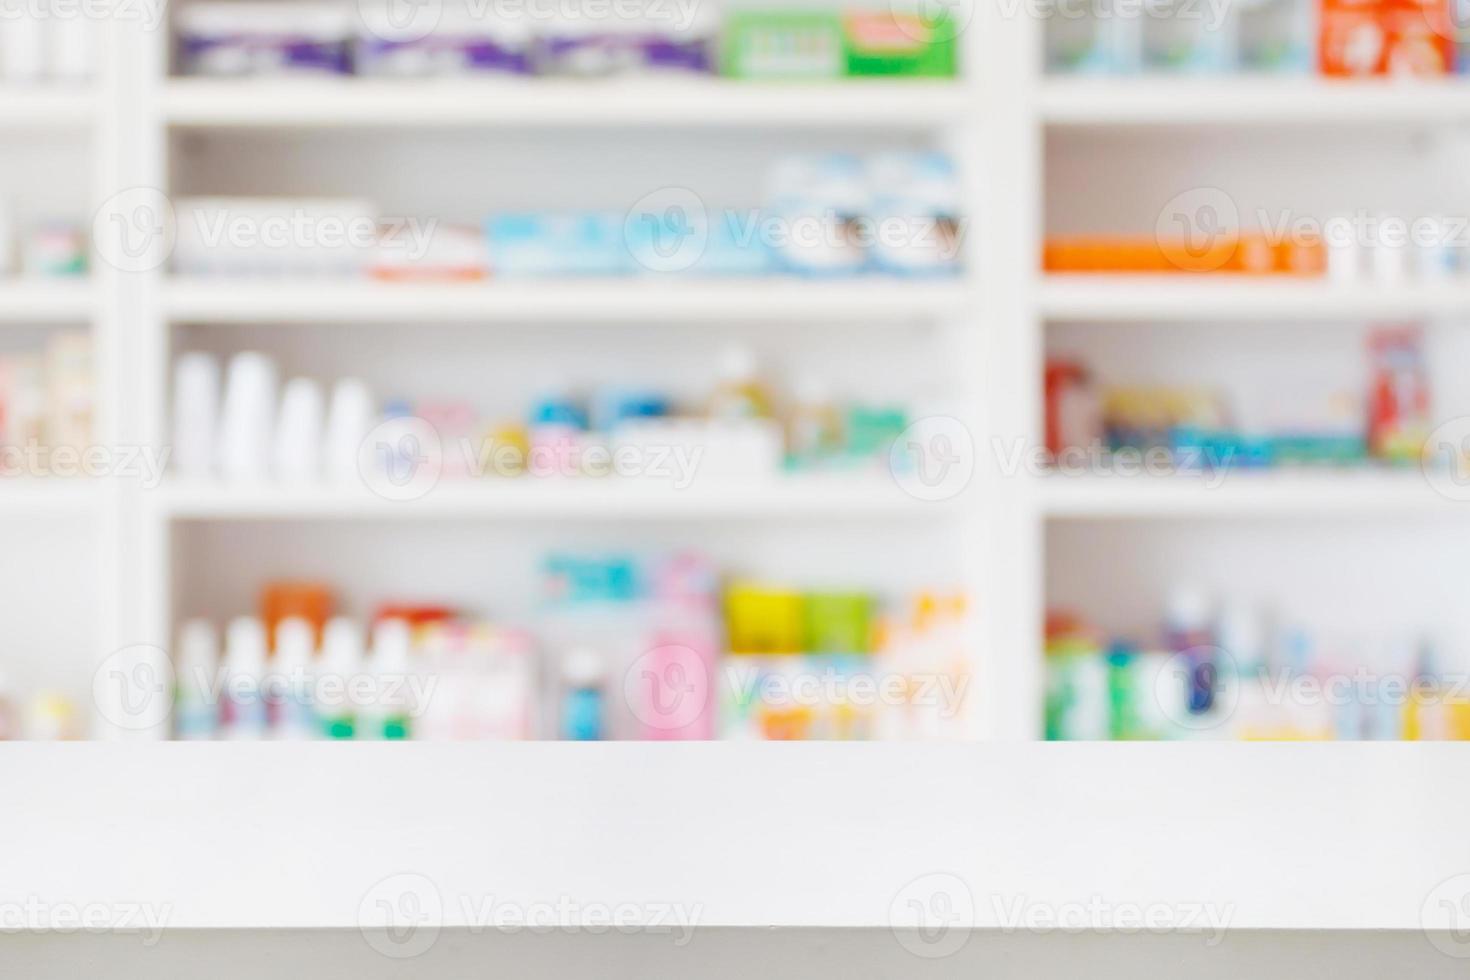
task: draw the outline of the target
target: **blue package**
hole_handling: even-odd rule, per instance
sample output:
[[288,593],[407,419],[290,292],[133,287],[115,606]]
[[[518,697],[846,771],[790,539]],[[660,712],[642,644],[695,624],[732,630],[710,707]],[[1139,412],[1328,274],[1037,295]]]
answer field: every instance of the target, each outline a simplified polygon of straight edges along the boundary
[[565,740],[580,741],[596,741],[605,738],[603,723],[604,709],[602,691],[594,687],[575,687],[565,692],[564,697],[561,737]]
[[624,228],[629,253],[641,272],[678,273],[710,277],[762,276],[772,271],[772,257],[762,238],[763,218],[758,211],[727,211],[711,214],[702,208],[673,205],[657,211],[649,210],[630,214]]
[[589,428],[587,412],[579,404],[570,398],[558,397],[545,397],[534,403],[529,414],[529,423],[533,426],[556,426],[585,431]]
[[939,152],[900,152],[877,155],[869,163],[868,179],[874,190],[868,249],[874,267],[882,272],[909,277],[953,276],[961,271],[962,222],[957,168],[949,155]]
[[772,273],[775,267],[774,258],[761,233],[766,217],[758,210],[730,210],[722,213],[712,225],[705,253],[698,266],[699,272],[712,276],[762,276]]
[[1181,471],[1192,472],[1233,468],[1262,468],[1274,465],[1273,442],[1269,439],[1251,437],[1229,430],[1209,429],[1188,425],[1171,427],[1169,435],[1169,445],[1176,464]]
[[598,431],[609,432],[621,422],[629,420],[667,417],[670,413],[670,403],[667,397],[658,392],[634,389],[610,388],[599,392],[593,403],[592,421]]
[[635,270],[624,241],[622,217],[614,213],[600,212],[559,213],[528,212],[493,215],[485,223],[491,272],[498,276],[622,276]]
[[555,553],[546,560],[544,567],[547,598],[553,603],[630,602],[640,598],[642,591],[636,560],[625,556],[598,558]]
[[866,273],[871,258],[865,244],[865,224],[870,222],[872,203],[867,171],[858,158],[850,154],[798,155],[781,162],[772,172],[770,205],[761,224],[761,236],[781,267],[791,273],[811,277],[836,278]]

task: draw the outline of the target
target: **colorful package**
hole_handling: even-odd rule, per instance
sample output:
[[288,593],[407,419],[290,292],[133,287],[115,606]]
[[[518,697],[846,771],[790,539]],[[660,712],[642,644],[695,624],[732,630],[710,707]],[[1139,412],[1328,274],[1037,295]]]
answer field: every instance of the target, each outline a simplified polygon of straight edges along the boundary
[[847,69],[847,54],[842,19],[835,14],[826,12],[732,11],[726,19],[722,56],[722,73],[731,77],[751,79],[831,79],[841,77]]
[[1405,75],[1435,75],[1447,73],[1453,61],[1453,33],[1445,0],[1321,0],[1319,47],[1321,73],[1331,76]]
[[900,76],[945,78],[954,77],[957,69],[955,24],[946,12],[934,18],[914,13],[867,11],[851,11],[842,16],[846,53],[846,71],[849,76]]
[[181,67],[186,74],[216,76],[346,74],[351,73],[351,8],[344,5],[314,3],[222,2],[196,2],[183,6],[177,21]]
[[526,212],[495,215],[486,221],[486,229],[492,273],[497,276],[612,276],[630,273],[634,267],[624,241],[623,215],[600,212],[566,213]]
[[531,29],[525,18],[495,17],[489,9],[477,17],[470,7],[451,4],[442,7],[430,32],[422,31],[411,17],[406,24],[389,11],[393,0],[376,5],[363,4],[360,8],[362,21],[356,43],[356,70],[363,75],[396,77],[491,74],[529,74]]

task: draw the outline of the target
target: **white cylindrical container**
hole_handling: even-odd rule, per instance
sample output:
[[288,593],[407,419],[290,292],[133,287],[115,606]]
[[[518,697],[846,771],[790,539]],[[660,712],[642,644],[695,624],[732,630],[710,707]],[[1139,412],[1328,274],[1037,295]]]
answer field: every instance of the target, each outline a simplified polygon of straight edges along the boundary
[[264,737],[267,729],[267,717],[263,691],[263,682],[266,665],[266,637],[263,624],[255,617],[239,617],[229,623],[224,663],[223,710],[223,733],[226,738],[236,740],[256,740]]
[[1373,239],[1369,253],[1373,279],[1379,284],[1394,285],[1403,283],[1408,277],[1411,264],[1412,252],[1408,224],[1404,219],[1392,215],[1381,218],[1378,224],[1378,233]]
[[306,378],[294,378],[285,386],[273,449],[273,472],[278,479],[291,482],[307,482],[319,478],[322,468],[322,443],[324,419],[324,400],[321,387],[316,381]]
[[356,735],[360,706],[354,703],[353,693],[357,678],[363,669],[363,635],[355,622],[343,616],[328,621],[323,634],[321,659],[316,674],[313,692],[315,713],[321,722],[324,736],[336,740],[352,739]]
[[1347,217],[1333,217],[1323,223],[1323,241],[1326,254],[1326,264],[1328,277],[1331,281],[1342,284],[1359,282],[1362,276],[1363,257],[1362,250],[1352,219]]
[[275,652],[267,678],[266,691],[271,737],[278,740],[306,740],[320,737],[320,725],[313,707],[315,630],[311,623],[299,617],[290,617],[277,623]]
[[263,479],[267,474],[276,396],[276,372],[274,363],[263,354],[247,351],[235,355],[229,366],[221,417],[218,452],[221,476],[228,480],[255,481]]
[[344,483],[358,481],[361,477],[359,466],[359,451],[372,428],[374,415],[371,396],[366,385],[358,379],[342,379],[333,387],[322,454],[326,476],[330,480]]
[[217,449],[219,406],[219,367],[214,357],[206,353],[190,352],[179,357],[175,367],[173,415],[173,464],[175,472],[185,479],[206,479],[213,473]]
[[209,740],[216,736],[219,726],[220,705],[217,696],[216,680],[220,665],[217,635],[213,624],[206,620],[196,619],[185,622],[180,629],[179,652],[175,669],[175,704],[174,727],[176,737],[183,740]]
[[409,737],[411,720],[416,708],[411,699],[412,688],[409,682],[412,669],[412,636],[408,622],[391,618],[380,621],[374,628],[370,666],[372,701],[363,713],[366,723],[358,733],[359,738],[400,740]]

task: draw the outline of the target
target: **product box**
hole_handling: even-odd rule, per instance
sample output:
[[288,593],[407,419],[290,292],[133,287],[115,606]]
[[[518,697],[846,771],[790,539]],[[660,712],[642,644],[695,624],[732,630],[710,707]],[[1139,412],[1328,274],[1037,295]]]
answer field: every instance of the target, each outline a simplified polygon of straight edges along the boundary
[[929,18],[912,13],[876,12],[849,12],[843,16],[843,31],[846,54],[846,73],[853,76],[953,77],[956,73],[956,32],[953,20],[947,14]]
[[1448,73],[1453,63],[1454,52],[1453,33],[1447,0],[1322,0],[1319,39],[1319,57],[1322,74],[1330,76],[1353,77],[1376,75],[1436,75]]
[[727,18],[722,55],[722,73],[730,77],[750,79],[829,79],[841,77],[846,69],[846,50],[841,17],[827,12],[790,12],[734,11]]
[[515,212],[492,215],[485,224],[491,270],[494,275],[503,277],[618,276],[635,272],[625,239],[622,216],[608,212]]

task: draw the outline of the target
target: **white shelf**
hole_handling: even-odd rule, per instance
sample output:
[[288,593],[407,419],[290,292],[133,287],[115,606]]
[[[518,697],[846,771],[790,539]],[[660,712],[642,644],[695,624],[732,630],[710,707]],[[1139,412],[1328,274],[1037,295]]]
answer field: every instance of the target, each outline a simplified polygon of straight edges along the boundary
[[1470,318],[1470,283],[1452,282],[1377,286],[1370,283],[1343,285],[1322,279],[1203,275],[1053,274],[1042,279],[1039,302],[1043,317],[1055,321],[1141,321],[1312,320],[1341,319],[1355,321],[1383,318]]
[[790,85],[697,78],[619,81],[601,79],[584,83],[546,79],[500,81],[378,80],[355,78],[281,82],[178,79],[167,81],[162,103],[166,121],[179,128],[348,128],[501,126],[603,128],[634,126],[920,129],[949,124],[968,111],[964,87],[954,81],[852,81]]
[[963,281],[919,281],[887,278],[823,281],[790,278],[709,280],[638,277],[615,279],[561,279],[432,284],[378,282],[370,279],[317,280],[201,278],[172,279],[165,288],[165,312],[172,321],[202,324],[253,323],[390,323],[433,321],[506,322],[619,321],[754,321],[790,324],[805,321],[838,322],[895,321],[907,324],[962,314],[969,296]]
[[770,481],[700,485],[679,489],[668,484],[582,478],[554,479],[516,478],[442,481],[417,500],[389,500],[362,487],[252,485],[248,486],[171,482],[149,496],[151,503],[173,519],[198,520],[317,519],[328,520],[543,519],[604,520],[645,519],[836,519],[880,517],[906,519],[941,516],[955,512],[945,503],[924,502],[905,493],[894,481],[882,476],[834,476],[780,478]]
[[[344,929],[360,944],[361,908],[398,897],[381,889],[428,885],[425,926],[470,928],[484,901],[557,906],[559,925],[573,926],[578,910],[648,901],[699,909],[700,929],[791,927],[888,930],[913,921],[910,902],[943,901],[948,926],[1003,931],[1017,901],[1046,908],[1161,906],[1179,916],[1208,902],[1234,930],[1417,930],[1452,926],[1454,907],[1431,902],[1436,886],[1465,867],[1463,814],[1470,808],[1470,782],[1449,777],[1468,760],[1465,746],[1449,744],[776,744],[725,743],[357,744],[356,743],[0,745],[8,779],[25,789],[25,805],[0,808],[0,834],[27,844],[6,855],[9,893],[61,899],[79,905],[122,901],[167,907],[169,929]],[[433,833],[402,833],[430,819]],[[98,801],[106,801],[107,820],[94,819]],[[534,943],[558,943],[555,930]]]
[[1173,76],[1147,76],[1133,79],[1051,78],[1043,82],[1037,102],[1042,123],[1058,127],[1263,125],[1286,126],[1396,126],[1470,121],[1470,83],[1458,76],[1439,81],[1415,80],[1343,80],[1314,77],[1225,77],[1204,79]]
[[94,293],[86,279],[33,279],[0,277],[0,324],[52,323],[76,321],[81,322],[90,318],[94,311]]
[[1439,493],[1416,468],[1400,471],[1309,470],[1305,471],[1232,472],[1222,476],[1184,475],[1161,477],[1090,476],[1086,477],[1048,476],[1037,481],[1043,514],[1055,518],[1281,517],[1308,519],[1320,516],[1381,516],[1429,514],[1470,518],[1470,501],[1456,501]]
[[28,86],[15,83],[0,83],[0,129],[35,131],[75,130],[86,128],[95,119],[97,102],[91,92],[75,88],[42,85]]

